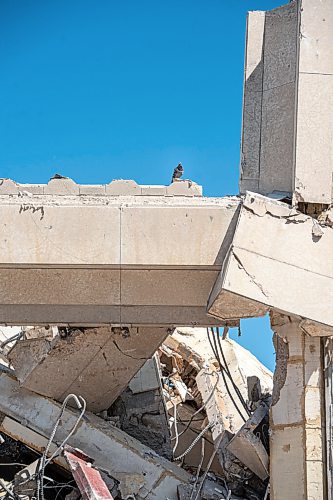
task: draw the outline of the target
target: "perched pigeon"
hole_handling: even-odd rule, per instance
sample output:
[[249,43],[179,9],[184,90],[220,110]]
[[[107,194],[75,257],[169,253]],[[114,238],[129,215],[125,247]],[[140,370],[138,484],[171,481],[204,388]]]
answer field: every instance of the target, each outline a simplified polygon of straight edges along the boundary
[[174,182],[175,179],[179,179],[183,174],[184,170],[182,165],[180,162],[175,169],[174,169],[172,177],[171,182]]
[[50,180],[57,179],[67,179],[67,177],[63,176],[60,174],[56,173]]

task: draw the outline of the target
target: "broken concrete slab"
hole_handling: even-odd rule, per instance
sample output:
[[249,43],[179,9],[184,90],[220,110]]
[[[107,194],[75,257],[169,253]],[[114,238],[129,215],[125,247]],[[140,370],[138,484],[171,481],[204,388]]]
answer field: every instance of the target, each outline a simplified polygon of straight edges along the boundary
[[22,340],[13,347],[8,357],[22,386],[33,391],[61,402],[70,393],[76,393],[81,395],[86,399],[88,409],[97,412],[108,409],[129,383],[148,358],[150,358],[169,332],[166,328],[133,328],[101,327],[88,329],[73,330],[64,338],[58,336],[50,341],[45,337]]
[[[285,204],[254,193],[247,193],[240,214],[235,234],[219,278],[214,287],[209,300],[208,309],[209,313],[227,320],[230,314],[229,303],[233,302],[232,317],[237,307],[241,316],[259,316],[273,308],[333,327],[333,311],[327,308],[326,301],[318,301],[323,289],[328,296],[333,295],[333,259],[331,249],[333,245],[333,229],[326,226],[321,226],[323,235],[319,237],[314,235],[313,228],[319,223],[314,219],[301,213]],[[299,294],[299,283],[302,283],[302,295]],[[303,247],[300,254],[300,243]]]
[[232,452],[235,456],[259,477],[264,481],[269,475],[269,459],[268,454],[261,440],[254,432],[255,428],[259,425],[268,413],[269,407],[263,402],[260,403],[252,415],[226,446],[228,450]]
[[[160,457],[156,453],[113,426],[92,414],[87,413],[74,434],[69,441],[70,445],[80,449],[95,460],[94,464],[109,474],[121,483],[125,480],[129,481],[131,477],[135,478],[135,489],[138,500],[148,500],[166,498],[177,500],[177,488],[179,484],[185,484],[189,482],[190,477],[186,472],[175,465]],[[55,422],[59,415],[60,406],[51,400],[20,387],[15,379],[5,374],[0,374],[0,381],[1,398],[0,405],[0,412],[17,421],[25,427],[47,438],[51,435]],[[62,423],[58,428],[55,439],[60,442],[65,438],[76,420],[76,414],[69,410],[65,410],[62,419]]]

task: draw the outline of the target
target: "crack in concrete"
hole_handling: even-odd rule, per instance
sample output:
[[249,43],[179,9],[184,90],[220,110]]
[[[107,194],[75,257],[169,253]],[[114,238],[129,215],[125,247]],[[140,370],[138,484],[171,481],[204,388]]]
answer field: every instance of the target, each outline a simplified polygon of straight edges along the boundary
[[255,277],[248,272],[245,268],[240,259],[233,250],[233,255],[235,258],[240,268],[244,270],[244,271],[250,279],[252,283],[256,285],[260,290],[263,295],[265,295],[266,298],[268,298],[268,294],[265,291],[262,285],[256,281]]
[[125,356],[130,358],[134,360],[146,360],[150,358],[146,357],[136,357],[124,352],[119,346],[116,341],[116,340],[113,339],[112,341],[115,346],[119,352]]
[[286,219],[286,223],[292,223],[296,224],[305,222],[309,219],[311,219],[311,217],[307,217],[306,219],[300,220],[292,220],[292,218],[300,216],[304,217],[304,214],[300,213],[291,213],[288,215],[278,215],[269,210],[265,204],[264,206],[265,212],[261,214],[262,213],[258,213],[255,209],[244,204],[243,207],[255,215],[259,217],[263,217],[267,214],[274,218],[281,219]]

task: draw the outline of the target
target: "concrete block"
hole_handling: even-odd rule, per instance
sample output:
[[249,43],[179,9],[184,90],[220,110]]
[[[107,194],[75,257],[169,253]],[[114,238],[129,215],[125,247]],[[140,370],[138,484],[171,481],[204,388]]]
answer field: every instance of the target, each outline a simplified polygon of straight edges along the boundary
[[19,190],[19,185],[14,181],[10,179],[0,179],[0,195],[11,195],[18,194]]
[[[98,265],[120,265],[120,212],[119,207],[107,205],[81,205],[77,199],[73,205],[57,204],[55,205],[47,202],[48,195],[37,201],[26,201],[19,197],[16,204],[1,206],[2,218],[0,222],[0,263],[6,263],[27,264],[40,266],[57,264],[58,265],[68,264],[85,266]],[[21,245],[16,245],[19,238]],[[61,182],[60,179],[53,182]]]
[[264,481],[269,475],[268,471],[269,465],[269,460],[268,455],[260,439],[252,432],[248,432],[240,431],[237,435],[233,437],[229,444],[227,445],[227,449],[233,453],[239,460]]
[[[236,223],[235,212],[238,204],[219,203],[208,205],[204,211],[197,206],[176,207],[169,204],[168,209],[164,206],[153,205],[122,207],[122,241],[121,252],[123,265],[144,265],[142,264],[177,266],[187,265],[194,266],[221,265],[225,248],[225,243],[232,234],[231,225]],[[205,243],[209,241],[209,246]]]
[[[263,86],[263,90],[273,89],[292,82],[295,83],[296,77],[297,49],[297,28],[298,22],[296,1],[266,12],[265,18],[264,55],[264,63]],[[289,111],[293,114],[293,108]]]
[[[4,280],[1,290],[0,321],[11,324],[64,324],[92,326],[123,322],[136,325],[168,324],[215,325],[224,322],[208,316],[206,311],[207,297],[220,269],[237,221],[239,198],[210,199],[198,197],[166,197],[162,196],[115,198],[77,196],[59,197],[41,195],[27,199],[14,195],[10,203],[3,203],[0,225],[0,279]],[[123,288],[120,296],[120,282],[123,277]]]
[[141,188],[135,181],[131,180],[127,180],[117,179],[106,185],[106,195],[111,196],[137,195],[141,195]]
[[305,335],[304,337],[305,343],[304,356],[305,360],[304,367],[304,381],[306,386],[317,388],[320,388],[322,384],[321,367],[321,339],[316,337],[315,338]]
[[[259,192],[267,194],[274,190],[292,192],[293,188],[293,176],[292,176],[294,144],[293,134],[294,126],[295,86],[295,82],[274,86],[272,82],[268,82],[269,87],[263,92],[261,135],[260,160],[260,169]],[[283,161],[281,161],[281,151],[283,151]]]
[[321,395],[321,391],[319,388],[309,387],[305,387],[305,401],[304,405],[305,413],[305,422],[306,426],[318,429],[321,427],[321,421],[322,417],[321,412],[323,402]]
[[302,426],[279,429],[273,429],[271,437],[270,452],[271,476],[271,497],[273,500],[292,499],[301,499],[306,498],[306,484],[305,480],[306,468],[304,444],[304,432]]
[[[296,96],[296,78],[298,29],[297,8],[296,1],[268,12],[251,12],[248,17],[243,108],[243,117],[241,159],[241,174],[240,189],[242,193],[249,190],[267,194],[275,190],[291,193],[293,189],[294,123]],[[281,151],[283,151],[283,161],[281,161]]]
[[330,204],[332,195],[332,178],[333,166],[332,143],[333,117],[333,74],[299,74],[298,95],[297,135],[296,152],[295,187],[295,201],[301,201]]
[[65,178],[63,179],[51,179],[45,187],[44,190],[44,194],[49,195],[62,195],[66,196],[73,195],[79,195],[79,185],[75,183],[72,179]]
[[167,193],[167,186],[144,185],[143,185],[141,185],[141,195],[146,196],[165,196]]
[[302,73],[333,74],[333,61],[332,57],[333,35],[332,27],[333,25],[333,5],[331,0],[322,0],[319,2],[316,0],[302,0],[301,21],[300,31],[301,31],[300,43],[299,70]]
[[265,17],[266,13],[262,11],[249,11],[247,18],[246,43],[245,77],[246,90],[253,91],[262,91],[262,81],[263,71],[262,60],[264,41]]
[[294,319],[281,327],[274,328],[276,327],[272,326],[272,327],[275,332],[287,342],[288,346],[289,357],[289,361],[293,361],[297,360],[302,362],[304,358],[304,345],[305,341],[299,327],[299,321],[296,319]]
[[189,180],[178,180],[166,187],[166,196],[202,196],[202,186],[200,186],[194,182]]
[[306,461],[306,472],[307,496],[307,500],[324,500],[327,498],[324,489],[325,479],[324,474],[325,474],[323,462],[321,461]]
[[106,194],[106,186],[104,185],[79,185],[79,194],[82,195],[98,196],[102,196]]
[[282,425],[289,425],[302,424],[303,420],[303,397],[304,393],[303,370],[303,363],[293,363],[287,365],[287,373],[285,382],[280,391],[279,402],[271,407],[271,421],[273,426]]
[[322,432],[321,428],[310,428],[306,427],[305,432],[306,440],[305,444],[306,448],[306,461],[318,461],[322,462],[324,450],[323,449],[323,443],[322,438],[323,440]]
[[262,56],[264,33],[265,12],[249,12],[247,20],[246,55],[243,106],[243,125],[241,155],[241,166],[240,189],[241,193],[250,190],[257,192],[259,188],[260,154],[261,121],[262,113],[262,88],[263,66]]

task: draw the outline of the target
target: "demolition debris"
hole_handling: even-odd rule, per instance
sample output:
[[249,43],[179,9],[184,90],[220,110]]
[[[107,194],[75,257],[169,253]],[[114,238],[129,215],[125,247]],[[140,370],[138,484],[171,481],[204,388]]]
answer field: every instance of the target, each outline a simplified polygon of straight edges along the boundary
[[[18,330],[10,327],[1,330],[4,362],[0,378],[1,400],[0,405],[3,442],[0,446],[4,467],[0,487],[7,498],[22,499],[64,498],[71,500],[78,498],[89,499],[192,499],[259,499],[264,497],[268,482],[268,410],[272,385],[272,374],[249,353],[216,328],[176,328],[165,340],[151,359],[140,361],[140,368],[120,394],[116,390],[110,404],[110,397],[102,398],[104,387],[102,377],[94,399],[85,400],[80,394],[68,393],[70,387],[76,384],[76,367],[70,368],[92,346],[100,345],[101,357],[114,340],[119,340],[119,332],[111,328],[55,328],[27,328]],[[50,380],[49,391],[59,387],[68,369],[67,389],[45,395],[47,365],[55,381]],[[101,368],[96,366],[95,377],[101,377]],[[125,339],[136,335],[129,328]],[[63,357],[63,370],[59,371],[61,354]],[[90,381],[82,371],[81,380]],[[44,378],[36,385],[42,373]],[[90,364],[91,355],[85,359]],[[104,340],[98,344],[98,337]]]

